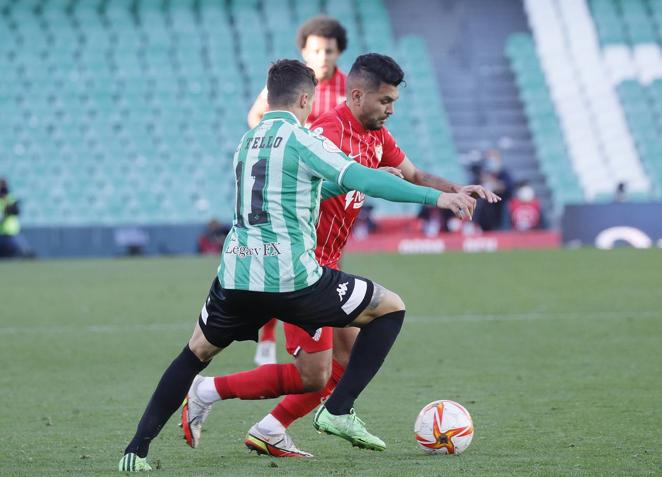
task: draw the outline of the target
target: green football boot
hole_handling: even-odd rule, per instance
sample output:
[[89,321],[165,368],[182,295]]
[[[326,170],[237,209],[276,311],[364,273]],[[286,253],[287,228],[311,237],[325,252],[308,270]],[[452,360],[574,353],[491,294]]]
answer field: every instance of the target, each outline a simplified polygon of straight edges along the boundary
[[341,415],[336,416],[332,414],[322,405],[316,413],[314,417],[313,425],[316,430],[340,437],[348,441],[354,446],[361,448],[379,451],[385,450],[385,443],[378,437],[373,435],[368,432],[363,421],[357,417],[353,409],[351,409],[349,414]]
[[152,467],[147,463],[147,459],[139,457],[136,453],[126,453],[120,461],[117,469],[121,472],[130,472],[151,471]]

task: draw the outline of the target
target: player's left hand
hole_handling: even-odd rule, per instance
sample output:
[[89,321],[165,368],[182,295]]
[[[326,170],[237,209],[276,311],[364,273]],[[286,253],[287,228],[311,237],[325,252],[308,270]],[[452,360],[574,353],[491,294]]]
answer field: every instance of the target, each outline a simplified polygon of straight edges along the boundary
[[480,185],[468,185],[461,187],[460,192],[471,196],[474,198],[481,198],[485,200],[489,203],[496,203],[502,200],[500,196],[488,190],[484,187]]
[[400,169],[393,167],[388,166],[384,166],[379,168],[378,169],[389,173],[398,177],[402,179],[404,179],[404,175],[402,173]]

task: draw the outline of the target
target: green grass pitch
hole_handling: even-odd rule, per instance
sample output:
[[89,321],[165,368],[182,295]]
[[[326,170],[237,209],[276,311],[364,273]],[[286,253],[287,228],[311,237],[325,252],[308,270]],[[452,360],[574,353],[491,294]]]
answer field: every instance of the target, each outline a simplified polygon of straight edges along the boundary
[[[173,418],[152,446],[150,461],[161,468],[152,474],[162,476],[365,476],[534,475],[549,476],[660,475],[662,471],[662,250],[639,251],[622,249],[608,252],[590,250],[411,256],[372,255],[347,257],[344,269],[370,277],[401,294],[409,308],[403,331],[382,371],[357,402],[357,412],[388,445],[384,453],[357,450],[337,438],[319,435],[312,429],[310,415],[290,428],[297,445],[317,455],[313,460],[277,460],[248,454],[242,444],[245,431],[277,401],[230,401],[217,404],[209,419],[200,449],[186,448]],[[162,258],[129,260],[57,261],[0,264],[0,476],[117,475],[116,464],[161,373],[187,341],[217,265],[217,259]],[[460,456],[426,456],[417,448],[411,427],[420,408],[435,399],[453,399],[465,405],[473,415],[476,433],[468,452]],[[236,343],[219,356],[206,373],[227,373],[252,368],[253,343]],[[280,349],[279,360],[289,359]]]

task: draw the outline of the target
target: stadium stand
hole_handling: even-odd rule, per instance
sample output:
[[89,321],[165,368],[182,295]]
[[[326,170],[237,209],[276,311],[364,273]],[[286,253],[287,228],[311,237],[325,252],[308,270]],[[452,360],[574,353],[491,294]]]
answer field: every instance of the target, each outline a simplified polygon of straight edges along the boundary
[[612,194],[619,182],[626,182],[631,190],[645,194],[651,187],[641,165],[618,98],[610,82],[603,80],[607,75],[590,13],[585,1],[548,0],[532,1],[526,0],[525,5],[542,64],[568,145],[570,156],[586,196],[590,199]]
[[[227,167],[237,142],[246,127],[245,116],[250,104],[263,86],[268,62],[279,57],[297,57],[294,39],[299,22],[322,11],[337,17],[349,30],[350,46],[340,62],[345,71],[360,52],[375,50],[394,54],[407,70],[418,73],[404,89],[391,129],[431,170],[464,181],[424,42],[411,37],[395,42],[388,14],[381,0],[335,0],[331,2],[300,0],[235,0],[224,2],[208,0],[166,0],[162,1],[100,0],[61,2],[53,0],[1,0],[0,5],[0,161],[0,173],[8,177],[22,202],[24,225],[141,224],[204,223],[213,215],[227,221],[231,217],[234,180]],[[386,212],[403,211],[397,204]]]
[[536,149],[537,156],[552,193],[557,210],[567,203],[583,202],[584,196],[570,161],[564,137],[536,51],[534,42],[530,34],[513,34],[508,39],[506,46],[506,54],[509,58],[520,92],[520,96],[524,106]]
[[512,174],[515,181],[525,180],[534,187],[537,196],[542,199],[545,217],[553,217],[552,198],[543,172],[539,166],[514,76],[504,52],[504,44],[509,34],[528,30],[526,18],[521,3],[510,0],[449,0],[442,2],[432,2],[425,0],[408,0],[407,2],[391,1],[387,4],[398,38],[412,34],[425,38],[427,45],[434,45],[432,70],[440,82],[444,105],[455,147],[462,163],[471,165],[489,148],[499,148],[502,152],[504,165]]
[[[640,157],[657,197],[662,196],[662,89],[662,55],[659,42],[662,37],[662,2],[658,0],[640,1],[592,0],[589,5],[599,34],[599,38],[604,57],[609,70],[612,83],[617,91]],[[646,194],[634,194],[633,199],[646,199]]]

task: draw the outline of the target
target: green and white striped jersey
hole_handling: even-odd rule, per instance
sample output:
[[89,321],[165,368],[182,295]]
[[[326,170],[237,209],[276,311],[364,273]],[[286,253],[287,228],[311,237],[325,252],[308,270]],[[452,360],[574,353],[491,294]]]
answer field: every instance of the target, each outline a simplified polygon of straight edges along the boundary
[[233,226],[225,241],[218,271],[218,278],[223,288],[270,292],[286,292],[302,289],[315,283],[321,277],[322,269],[315,259],[316,231],[322,182],[326,180],[340,184],[345,170],[354,163],[331,142],[301,126],[293,114],[286,111],[273,111],[265,114],[261,122],[244,135],[235,153],[233,164],[236,182],[236,200]]

